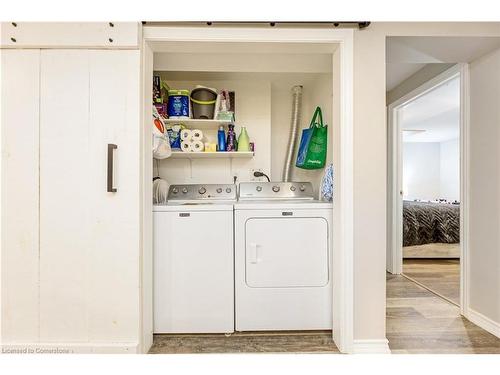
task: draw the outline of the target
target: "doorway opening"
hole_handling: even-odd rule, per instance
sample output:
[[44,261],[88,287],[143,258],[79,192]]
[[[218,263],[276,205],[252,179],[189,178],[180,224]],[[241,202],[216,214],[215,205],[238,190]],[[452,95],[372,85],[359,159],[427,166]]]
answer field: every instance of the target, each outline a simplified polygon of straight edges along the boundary
[[460,306],[460,72],[454,67],[438,77],[437,82],[432,83],[432,87],[394,108],[396,113],[401,150],[401,168],[399,178],[401,179],[400,200],[402,199],[401,226],[400,231],[402,235],[402,274],[406,277],[451,303]]
[[[256,150],[243,153],[192,152],[172,151],[171,160],[160,161],[155,171],[156,175],[174,184],[225,183],[246,181],[256,177],[255,171],[267,172],[272,177],[274,139],[279,146],[282,140],[275,131],[283,116],[273,115],[277,108],[276,93],[283,86],[288,89],[287,79],[301,79],[325,90],[320,99],[325,101],[325,107],[331,107],[332,130],[340,135],[332,141],[331,158],[338,171],[339,192],[334,199],[337,209],[333,214],[335,222],[343,225],[332,225],[327,233],[332,243],[333,258],[340,259],[330,266],[332,271],[332,300],[336,301],[327,317],[332,326],[327,331],[330,338],[341,352],[353,351],[352,230],[352,52],[352,31],[311,30],[311,39],[306,42],[302,41],[304,30],[280,30],[274,34],[263,29],[241,28],[232,29],[152,26],[143,28],[144,129],[143,138],[143,163],[144,193],[143,197],[142,310],[143,351],[147,352],[153,343],[153,333],[157,333],[156,341],[161,344],[161,334],[170,334],[169,330],[155,330],[155,308],[161,305],[155,302],[154,293],[163,298],[166,294],[158,293],[160,283],[153,281],[160,273],[157,269],[159,256],[153,255],[154,243],[159,243],[153,234],[161,232],[154,229],[152,196],[153,164],[151,156],[151,98],[153,75],[177,88],[195,90],[198,84],[211,88],[225,88],[233,98],[235,115],[244,125],[251,124],[251,137],[258,142]],[[195,122],[197,127],[206,126],[202,129],[208,143],[215,145],[217,132],[221,126],[213,118]],[[318,59],[312,59],[303,52],[298,58],[290,59],[290,54],[297,52],[297,46],[303,46],[310,53],[314,52],[323,59],[323,66],[312,66],[311,62],[318,63]],[[235,344],[246,339],[232,325],[237,333],[219,338],[227,342],[233,336]],[[178,233],[165,239],[167,246]],[[320,95],[320,90],[310,90],[315,95]],[[214,343],[211,352],[215,352],[218,344]],[[177,217],[191,217],[182,212]],[[182,289],[177,287],[173,292],[178,293]],[[250,58],[257,59],[259,63],[253,63]],[[222,283],[232,286],[234,281]],[[233,227],[224,224],[221,228]],[[333,102],[334,97],[342,98]],[[207,241],[212,246],[215,241]],[[174,304],[164,304],[170,308]]]
[[389,129],[391,134],[392,177],[391,248],[387,271],[394,274],[401,274],[454,305],[461,306],[463,278],[461,274],[464,248],[461,239],[463,235],[463,215],[464,179],[463,136],[465,127],[464,110],[466,64],[434,64],[443,71],[389,105],[388,110]]

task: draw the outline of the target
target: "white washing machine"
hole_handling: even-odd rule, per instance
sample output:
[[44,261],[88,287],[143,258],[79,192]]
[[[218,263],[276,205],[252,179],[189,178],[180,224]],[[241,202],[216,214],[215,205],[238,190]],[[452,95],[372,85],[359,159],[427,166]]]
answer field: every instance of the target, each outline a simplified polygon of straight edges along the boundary
[[311,183],[258,183],[240,183],[239,199],[235,206],[235,325],[236,331],[289,330],[309,330],[332,329],[332,204],[314,199],[313,190]]
[[154,333],[229,333],[234,331],[234,272],[233,205],[236,200],[236,185],[172,185],[169,189],[166,205],[154,206],[153,218],[154,222]]

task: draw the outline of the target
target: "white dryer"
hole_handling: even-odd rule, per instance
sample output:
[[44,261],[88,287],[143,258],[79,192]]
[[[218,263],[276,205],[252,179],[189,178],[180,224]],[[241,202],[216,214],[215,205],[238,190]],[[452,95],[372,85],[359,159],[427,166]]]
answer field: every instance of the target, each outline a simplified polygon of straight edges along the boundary
[[171,185],[169,191],[167,204],[154,206],[153,212],[154,234],[154,333],[229,333],[234,331],[234,281],[233,204],[236,200],[236,185]]
[[332,329],[332,204],[315,200],[312,185],[308,183],[258,183],[240,183],[239,199],[235,206],[235,326],[237,331],[281,330],[309,330]]

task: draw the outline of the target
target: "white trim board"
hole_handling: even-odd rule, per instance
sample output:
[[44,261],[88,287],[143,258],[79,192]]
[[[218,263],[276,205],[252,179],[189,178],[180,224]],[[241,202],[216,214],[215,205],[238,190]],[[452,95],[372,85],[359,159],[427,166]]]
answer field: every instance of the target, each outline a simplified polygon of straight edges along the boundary
[[500,338],[500,323],[496,322],[482,314],[468,307],[466,318],[478,326],[492,334]]
[[[334,213],[335,222],[333,251],[334,265],[333,275],[335,275],[333,293],[334,309],[332,318],[333,322],[333,339],[341,352],[350,353],[353,348],[353,314],[354,292],[353,247],[354,243],[353,220],[353,157],[354,153],[353,138],[353,30],[344,29],[338,30],[310,28],[294,28],[276,29],[244,27],[228,27],[220,28],[165,26],[146,27],[143,30],[144,45],[151,48],[152,53],[158,48],[158,42],[236,42],[255,43],[259,42],[270,43],[327,43],[340,49],[340,129],[339,134],[340,154],[338,166],[336,166],[338,186],[338,197],[336,201]],[[149,288],[152,275],[152,244],[146,237],[152,232],[150,194],[145,192],[141,214],[143,226],[142,273],[142,288]],[[141,310],[143,323],[142,342],[142,351],[147,351],[152,335],[149,329],[151,322],[150,290],[144,289],[141,294],[145,296]],[[151,127],[148,120],[151,116],[149,106],[145,106],[142,126],[145,132],[143,136],[143,157],[151,159],[150,154]],[[142,164],[143,187],[146,191],[152,182],[150,169],[152,162],[145,159]],[[153,65],[153,58],[145,56],[143,72],[149,72]],[[146,73],[143,77],[144,83],[152,80]],[[145,89],[145,95],[151,92]],[[336,51],[332,47],[332,54]]]
[[470,191],[470,148],[469,144],[470,136],[470,91],[469,64],[459,64],[460,74],[460,176],[460,271],[460,313],[465,316],[469,305],[470,286],[469,279],[470,272],[469,251],[469,213]]
[[141,26],[139,22],[42,22],[0,22],[0,48],[31,48],[35,49],[44,48],[69,49],[87,49],[91,48],[102,49],[139,49],[140,30]]
[[388,340],[386,339],[369,339],[365,340],[354,340],[352,354],[391,354],[391,351],[389,347]]

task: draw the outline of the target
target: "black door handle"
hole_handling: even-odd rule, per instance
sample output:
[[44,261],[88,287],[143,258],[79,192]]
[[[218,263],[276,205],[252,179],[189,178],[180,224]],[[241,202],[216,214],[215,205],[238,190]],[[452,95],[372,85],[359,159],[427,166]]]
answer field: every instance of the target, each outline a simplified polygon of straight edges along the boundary
[[107,155],[107,192],[117,192],[117,189],[113,187],[113,183],[114,155],[114,150],[117,149],[117,145],[113,144],[108,144]]

